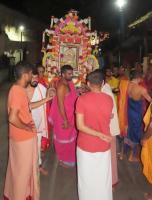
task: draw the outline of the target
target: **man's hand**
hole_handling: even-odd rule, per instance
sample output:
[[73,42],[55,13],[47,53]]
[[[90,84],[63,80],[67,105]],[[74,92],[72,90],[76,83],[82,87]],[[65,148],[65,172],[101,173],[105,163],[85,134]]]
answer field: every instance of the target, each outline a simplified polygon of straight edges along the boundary
[[112,91],[114,94],[118,94],[120,92],[118,88],[113,88]]
[[49,88],[47,91],[47,92],[46,96],[47,100],[51,100],[56,94],[56,92],[55,88]]
[[34,132],[32,133],[36,132],[35,124],[32,122],[31,122],[27,124],[25,128],[25,130],[29,132]]
[[100,137],[99,138],[102,140],[103,140],[108,143],[111,143],[112,139],[112,136],[109,136],[102,134],[98,136]]
[[69,124],[67,120],[64,120],[63,124],[62,125],[63,130],[64,129],[68,129],[69,128]]

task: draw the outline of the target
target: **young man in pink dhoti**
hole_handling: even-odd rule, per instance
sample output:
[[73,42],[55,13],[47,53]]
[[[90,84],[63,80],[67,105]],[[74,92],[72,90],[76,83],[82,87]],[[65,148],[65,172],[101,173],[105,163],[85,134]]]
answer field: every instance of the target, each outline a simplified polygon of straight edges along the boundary
[[25,89],[31,80],[32,76],[32,70],[31,65],[24,63],[20,63],[16,66],[15,71],[16,83],[12,86],[9,92],[8,101],[8,106],[9,128],[9,158],[5,184],[4,193],[4,200],[39,200],[39,194],[38,173],[38,167],[37,140],[35,127],[29,107],[29,103],[28,98],[26,93],[26,89]]
[[60,164],[66,167],[72,167],[75,165],[76,159],[75,150],[76,152],[76,142],[77,132],[75,126],[75,113],[74,115],[75,107],[75,102],[77,97],[76,95],[76,91],[72,82],[73,70],[72,66],[66,65],[61,68],[61,75],[62,77],[57,86],[57,94],[53,100],[51,107],[50,118],[51,123],[52,121],[53,127],[54,141],[57,157],[60,162]]

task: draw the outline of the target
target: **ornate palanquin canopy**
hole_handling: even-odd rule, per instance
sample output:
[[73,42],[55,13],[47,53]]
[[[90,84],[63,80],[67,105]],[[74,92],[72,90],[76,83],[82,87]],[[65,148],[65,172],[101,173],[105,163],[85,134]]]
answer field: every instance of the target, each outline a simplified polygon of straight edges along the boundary
[[46,70],[49,78],[52,72],[60,72],[60,68],[64,65],[67,64],[72,66],[74,70],[76,76],[84,72],[87,67],[91,68],[92,70],[99,67],[98,61],[95,55],[92,54],[92,47],[96,46],[110,35],[108,33],[100,34],[100,37],[98,36],[97,31],[91,32],[91,17],[84,19],[80,19],[77,11],[71,10],[63,17],[59,19],[52,16],[51,19],[50,28],[45,30],[43,33],[42,42],[42,51],[44,54],[42,63]]

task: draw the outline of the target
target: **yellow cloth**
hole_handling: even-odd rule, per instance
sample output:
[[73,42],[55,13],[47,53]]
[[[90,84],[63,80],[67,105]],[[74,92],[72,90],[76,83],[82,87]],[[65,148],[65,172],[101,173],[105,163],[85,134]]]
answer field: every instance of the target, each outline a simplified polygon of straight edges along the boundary
[[120,82],[119,89],[120,91],[118,105],[118,111],[119,123],[121,135],[125,137],[127,136],[128,121],[127,112],[127,94],[129,82],[127,79],[122,79]]
[[[152,137],[150,137],[146,142],[145,140],[144,146],[142,148],[141,154],[141,158],[143,165],[143,173],[146,177],[148,181],[152,184]],[[151,108],[152,104],[151,104],[148,109],[144,117],[145,128],[145,132],[146,131],[150,123],[151,117]]]
[[[120,80],[112,76],[110,80],[107,81],[107,82],[110,86],[112,90],[115,89],[119,89],[119,86]],[[116,105],[117,107],[118,103],[118,99],[116,94],[114,94]]]
[[144,130],[146,131],[149,125],[151,117],[151,110],[152,102],[148,108],[143,120],[145,125],[145,129]]
[[112,89],[119,88],[119,81],[120,83],[119,79],[116,78],[112,76],[110,80],[108,80],[108,83]]

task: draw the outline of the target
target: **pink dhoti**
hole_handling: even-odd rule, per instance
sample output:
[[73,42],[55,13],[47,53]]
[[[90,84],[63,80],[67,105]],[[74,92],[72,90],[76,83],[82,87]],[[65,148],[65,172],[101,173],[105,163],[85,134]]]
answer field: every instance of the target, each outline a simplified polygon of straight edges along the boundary
[[60,113],[58,106],[58,101],[57,97],[54,98],[52,102],[50,114],[49,119],[53,126],[53,130],[54,140],[55,149],[57,156],[58,160],[66,164],[67,165],[71,166],[75,165],[76,159],[76,143],[77,131],[75,125],[75,109],[76,93],[75,89],[72,83],[69,83],[70,91],[65,97],[64,102],[65,111],[67,116],[67,119],[69,124],[69,128],[65,129],[63,129],[63,119]]
[[13,140],[10,139],[9,144],[9,158],[5,184],[4,193],[4,200],[39,200],[39,189],[38,164],[37,143],[37,138],[35,137],[33,138],[25,141],[17,142]]
[[75,166],[76,158],[76,139],[75,139],[71,142],[65,143],[57,141],[58,140],[54,140],[55,150],[59,161],[62,161],[63,163],[72,167],[73,166]]

